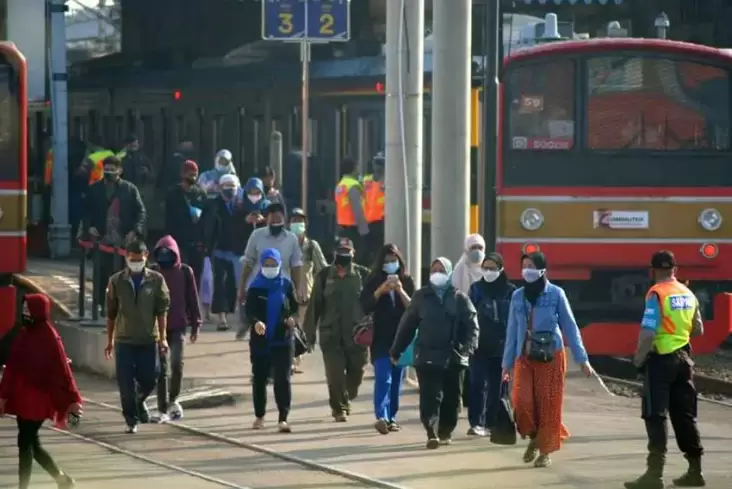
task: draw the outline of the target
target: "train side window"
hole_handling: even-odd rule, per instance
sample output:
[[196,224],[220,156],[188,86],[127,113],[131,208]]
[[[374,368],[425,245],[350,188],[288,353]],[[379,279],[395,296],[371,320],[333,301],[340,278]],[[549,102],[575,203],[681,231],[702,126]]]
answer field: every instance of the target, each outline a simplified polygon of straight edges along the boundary
[[318,121],[315,119],[309,119],[308,144],[308,153],[311,155],[317,155],[318,127]]

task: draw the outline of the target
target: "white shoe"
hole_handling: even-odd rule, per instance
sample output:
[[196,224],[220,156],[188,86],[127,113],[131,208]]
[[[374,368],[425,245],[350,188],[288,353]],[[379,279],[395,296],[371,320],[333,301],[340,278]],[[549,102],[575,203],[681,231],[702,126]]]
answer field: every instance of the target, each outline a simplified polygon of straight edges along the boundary
[[166,422],[170,421],[170,418],[168,414],[164,413],[158,413],[158,414],[152,417],[151,420],[153,423],[158,424],[166,423]]
[[129,434],[133,434],[137,433],[137,425],[126,425],[125,433]]
[[282,421],[278,423],[278,432],[281,433],[291,433],[291,428],[287,422],[286,421]]
[[178,401],[174,401],[170,406],[168,410],[168,415],[170,419],[176,421],[184,418],[184,416],[182,407]]

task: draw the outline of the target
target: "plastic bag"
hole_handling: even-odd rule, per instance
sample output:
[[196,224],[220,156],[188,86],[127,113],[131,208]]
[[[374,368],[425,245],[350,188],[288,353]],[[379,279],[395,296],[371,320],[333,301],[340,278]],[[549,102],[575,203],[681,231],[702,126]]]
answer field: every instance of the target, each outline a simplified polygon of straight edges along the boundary
[[211,261],[210,257],[204,257],[203,268],[200,280],[200,288],[199,292],[201,303],[209,305],[212,303],[213,293],[213,274]]
[[490,435],[490,442],[499,445],[515,445],[517,442],[517,429],[514,416],[514,411],[508,393],[508,382],[503,382],[501,389],[501,397],[496,415],[495,424]]
[[414,346],[416,339],[416,337],[409,345],[402,355],[400,357],[397,363],[397,366],[402,367],[409,367],[413,366],[414,362]]

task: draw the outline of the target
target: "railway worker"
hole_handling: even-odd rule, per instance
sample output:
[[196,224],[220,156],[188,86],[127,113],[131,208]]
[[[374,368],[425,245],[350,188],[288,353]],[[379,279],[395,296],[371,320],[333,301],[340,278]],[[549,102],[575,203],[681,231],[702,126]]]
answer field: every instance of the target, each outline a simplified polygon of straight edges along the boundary
[[87,153],[76,174],[87,175],[88,185],[90,186],[104,178],[104,163],[105,159],[111,156],[115,156],[114,152],[101,146],[101,137],[98,135],[91,135],[87,142]]
[[161,274],[147,267],[148,251],[144,241],[136,240],[128,245],[126,252],[126,268],[110,278],[107,293],[107,344],[104,355],[108,358],[114,357],[122,410],[126,425],[126,433],[133,434],[137,432],[138,423],[149,423],[150,417],[145,401],[155,388],[159,372],[159,356],[168,354],[167,331],[167,315],[170,304],[170,294],[164,278]]
[[543,253],[536,252],[529,255],[523,255],[521,260],[522,274],[525,284],[512,295],[502,365],[502,378],[506,380],[513,375],[513,391],[512,395],[518,432],[523,437],[529,437],[530,441],[523,457],[524,463],[533,463],[535,467],[548,467],[551,463],[550,454],[560,449],[562,441],[570,435],[562,421],[562,408],[564,393],[566,368],[565,339],[571,349],[574,360],[588,377],[594,374],[567,297],[564,290],[547,280],[547,260]]
[[264,249],[259,259],[260,269],[247,291],[244,309],[247,322],[254,325],[254,330],[250,337],[250,356],[252,368],[252,380],[253,402],[256,417],[252,429],[262,429],[264,425],[267,401],[267,386],[270,376],[273,378],[275,401],[279,410],[278,431],[282,433],[289,433],[291,429],[288,420],[292,397],[291,380],[293,357],[295,348],[293,330],[296,325],[298,313],[298,303],[295,297],[293,282],[282,274],[282,261],[279,251],[273,248]]
[[141,151],[138,137],[133,134],[129,134],[124,141],[124,147],[116,156],[122,161],[124,178],[139,187],[145,184],[152,173],[152,165],[150,159]]
[[[153,253],[156,263],[153,269],[161,273],[164,278],[170,294],[170,308],[167,314],[167,329],[166,338],[170,351],[170,355],[160,354],[160,373],[157,386],[158,422],[163,422],[169,419],[178,420],[183,418],[183,410],[177,399],[181,391],[183,375],[183,360],[186,331],[190,326],[190,341],[195,344],[202,323],[197,286],[192,268],[182,262],[178,244],[172,236],[168,235],[160,239],[156,245]],[[170,367],[170,377],[167,371]]]
[[[384,244],[384,234],[385,230],[384,225],[385,191],[384,185],[385,169],[385,157],[383,153],[378,153],[372,160],[372,169],[373,173],[364,177],[364,212],[369,228],[367,249],[374,251],[370,254],[375,257],[378,251]],[[369,263],[373,259],[368,259]]]
[[164,162],[157,175],[156,182],[156,189],[164,193],[170,187],[176,184],[178,173],[181,167],[186,160],[195,160],[194,147],[192,140],[184,139],[179,144],[176,152],[172,155],[170,159]]
[[374,427],[380,434],[401,431],[396,421],[403,380],[406,372],[405,367],[392,364],[389,351],[396,335],[399,323],[415,291],[415,284],[407,269],[405,262],[399,249],[393,244],[385,244],[380,248],[372,270],[360,295],[360,300],[364,313],[373,315],[373,336],[370,348],[370,356],[374,369],[374,406],[376,421]]
[[638,480],[624,483],[627,489],[655,489],[664,487],[663,476],[668,440],[666,418],[670,417],[678,445],[688,461],[689,467],[686,473],[672,482],[678,487],[702,487],[706,484],[702,472],[701,461],[703,450],[696,421],[697,411],[697,394],[693,381],[693,363],[691,356],[690,337],[703,334],[703,325],[698,301],[693,292],[676,279],[676,262],[673,252],[662,250],[653,254],[650,264],[654,282],[646,297],[646,305],[634,362],[643,377],[645,395],[642,399],[642,413],[648,438],[647,470]]
[[364,210],[363,187],[359,180],[358,165],[353,158],[345,157],[341,167],[343,176],[337,185],[335,191],[336,219],[337,224],[340,228],[339,235],[350,239],[354,244],[357,250],[361,250],[357,256],[357,261],[362,262],[362,257],[367,251],[367,244],[366,240],[369,233],[369,229]]
[[[454,287],[467,295],[470,291],[471,286],[476,282],[482,279],[483,275],[482,263],[485,257],[485,239],[479,234],[471,234],[465,239],[463,253],[455,266],[452,276],[452,283]],[[470,382],[470,371],[469,369],[464,377],[464,382],[462,394],[462,402],[464,407],[469,407],[469,396],[471,391]]]
[[216,199],[219,195],[219,189],[221,178],[225,175],[236,175],[236,171],[232,161],[232,155],[230,151],[226,149],[219,150],[215,157],[215,167],[201,174],[198,183],[208,195],[209,199]]
[[212,314],[218,315],[217,329],[222,332],[229,329],[227,314],[235,313],[237,288],[237,280],[241,272],[240,258],[244,255],[246,244],[246,233],[249,215],[244,202],[236,196],[240,193],[240,183],[238,177],[233,174],[224,174],[218,183],[219,195],[207,207],[202,217],[206,231],[206,249],[210,250],[213,272],[213,299],[211,307]]
[[316,275],[312,293],[306,314],[303,328],[311,350],[318,339],[323,356],[331,413],[336,422],[346,422],[350,413],[350,404],[357,396],[362,381],[368,353],[365,347],[355,344],[353,337],[353,327],[364,317],[360,304],[360,296],[363,284],[370,271],[354,262],[355,249],[351,240],[347,238],[339,238],[336,243],[334,262]]
[[[120,247],[144,235],[147,213],[138,188],[133,184],[121,178],[122,166],[120,160],[114,156],[108,156],[104,161],[104,179],[89,186],[85,199],[84,234],[111,246]],[[116,271],[116,257],[108,253],[101,253],[99,262],[98,279],[95,285],[97,302],[103,309],[106,284],[112,274]]]
[[[289,218],[289,228],[298,238],[303,258],[302,277],[300,284],[302,289],[298,296],[300,301],[299,316],[299,325],[304,323],[308,302],[312,293],[314,278],[318,273],[328,265],[322,250],[319,244],[316,240],[312,239],[307,236],[307,216],[303,209],[297,207],[292,209]],[[300,367],[301,357],[296,357],[293,364],[293,373],[302,373]]]
[[65,428],[69,413],[78,416],[82,414],[82,398],[75,382],[63,344],[51,321],[51,302],[47,296],[40,294],[29,294],[23,298],[22,328],[14,341],[0,384],[0,416],[16,415],[17,430],[19,489],[28,489],[34,460],[57,482],[59,489],[70,489],[75,487],[73,479],[62,471],[40,443],[40,430],[46,419],[52,419],[57,427]]
[[503,257],[497,253],[490,253],[483,259],[481,268],[483,275],[480,280],[472,284],[468,295],[476,308],[480,330],[478,347],[470,362],[470,390],[468,412],[469,427],[468,436],[485,436],[494,424],[501,396],[501,389],[503,382],[501,364],[505,344],[509,310],[511,297],[516,288],[509,280],[504,270]]
[[203,212],[208,203],[206,194],[197,183],[199,171],[197,164],[191,160],[186,160],[180,170],[180,182],[168,191],[165,201],[165,231],[174,238],[180,248],[180,257],[183,262],[192,268],[197,284],[200,280],[203,268],[204,252],[204,242],[203,223],[201,219]]
[[479,329],[475,308],[467,296],[452,286],[449,275],[452,271],[452,263],[444,257],[438,257],[431,263],[429,284],[424,286],[415,293],[401,320],[390,351],[392,362],[396,364],[409,345],[414,341],[415,363],[419,384],[419,404],[420,418],[427,435],[427,449],[434,449],[451,443],[452,434],[458,422],[463,374],[478,343]]

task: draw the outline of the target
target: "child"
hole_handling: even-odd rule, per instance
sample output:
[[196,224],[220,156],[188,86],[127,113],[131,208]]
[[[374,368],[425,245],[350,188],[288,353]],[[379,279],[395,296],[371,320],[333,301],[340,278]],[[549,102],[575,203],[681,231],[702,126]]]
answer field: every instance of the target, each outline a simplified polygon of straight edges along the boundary
[[45,419],[54,420],[56,427],[65,428],[68,414],[82,415],[81,397],[72,374],[63,344],[51,322],[51,304],[48,298],[41,294],[28,294],[23,299],[23,328],[14,341],[0,385],[0,415],[15,414],[18,428],[19,472],[19,489],[29,488],[33,459],[56,480],[59,489],[69,489],[75,487],[74,480],[59,469],[50,455],[40,444],[39,431]]

